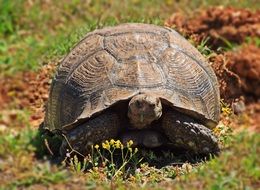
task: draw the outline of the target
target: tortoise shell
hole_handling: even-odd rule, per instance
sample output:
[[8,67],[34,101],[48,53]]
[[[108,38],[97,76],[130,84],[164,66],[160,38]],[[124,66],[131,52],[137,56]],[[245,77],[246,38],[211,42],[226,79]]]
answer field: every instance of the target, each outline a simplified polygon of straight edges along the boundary
[[197,119],[210,128],[215,126],[219,119],[220,112],[219,101],[220,100],[217,80],[213,70],[200,53],[185,39],[175,31],[169,28],[146,24],[124,24],[113,27],[108,27],[96,30],[86,35],[71,51],[60,64],[56,74],[52,82],[48,104],[44,124],[45,128],[52,130],[57,129],[68,129],[78,122],[84,121],[110,107],[120,101],[129,99],[139,93],[149,93],[158,97],[166,104],[176,109]]

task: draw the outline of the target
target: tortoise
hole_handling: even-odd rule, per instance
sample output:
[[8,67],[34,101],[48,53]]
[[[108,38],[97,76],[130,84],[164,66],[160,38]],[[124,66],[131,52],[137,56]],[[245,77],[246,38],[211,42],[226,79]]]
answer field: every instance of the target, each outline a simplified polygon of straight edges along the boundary
[[215,153],[219,151],[217,140],[212,131],[219,121],[220,113],[220,97],[217,79],[213,70],[196,48],[192,46],[189,42],[173,29],[149,24],[129,23],[95,30],[89,33],[72,49],[59,66],[52,82],[44,123],[44,128],[54,133],[61,133],[66,136],[60,148],[60,153],[64,154],[69,145],[81,153],[87,153],[91,145],[102,142],[107,139],[118,138],[125,142],[130,139],[134,140],[136,146],[144,146],[150,148],[158,147],[166,144],[198,154],[204,154]]

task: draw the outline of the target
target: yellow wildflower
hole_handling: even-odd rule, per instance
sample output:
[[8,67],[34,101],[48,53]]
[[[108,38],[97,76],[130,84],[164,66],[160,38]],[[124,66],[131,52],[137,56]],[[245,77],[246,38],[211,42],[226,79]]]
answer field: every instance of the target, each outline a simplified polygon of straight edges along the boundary
[[110,140],[110,145],[114,145],[115,144],[115,140],[113,139]]
[[100,148],[99,147],[99,145],[97,144],[93,147],[96,149]]
[[133,144],[133,140],[129,140],[127,143],[127,147],[131,147]]
[[115,143],[115,148],[119,149],[121,147],[121,143],[118,139]]
[[107,142],[103,143],[102,142],[102,147],[105,149],[109,150],[110,148],[110,144]]

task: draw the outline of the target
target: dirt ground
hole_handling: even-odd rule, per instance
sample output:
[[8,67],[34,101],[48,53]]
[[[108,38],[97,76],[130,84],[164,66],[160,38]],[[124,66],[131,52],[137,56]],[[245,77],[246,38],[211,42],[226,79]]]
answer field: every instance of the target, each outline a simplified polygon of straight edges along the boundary
[[174,26],[177,30],[186,36],[191,36],[196,42],[200,42],[205,38],[209,37],[209,43],[212,49],[216,50],[220,47],[227,45],[227,43],[242,44],[249,37],[260,37],[260,11],[253,12],[249,10],[243,9],[238,9],[230,7],[229,8],[219,7],[213,7],[206,10],[201,11],[196,14],[192,18],[188,18],[183,15],[179,13],[173,14],[167,21],[166,19],[165,25],[170,27]]
[[[0,108],[5,114],[1,121],[0,119],[0,124],[7,126],[14,121],[16,121],[17,113],[11,110],[28,109],[32,113],[30,117],[30,124],[33,126],[38,127],[41,122],[43,121],[44,115],[45,104],[48,98],[49,89],[51,82],[51,78],[57,65],[53,64],[50,64],[41,68],[39,71],[35,72],[31,71],[19,73],[14,76],[7,76],[0,78]],[[20,125],[20,123],[19,123],[15,125]],[[23,125],[19,127],[24,127]],[[10,110],[12,111],[6,111]]]
[[[165,25],[174,28],[188,38],[191,38],[196,44],[200,44],[207,36],[211,37],[207,43],[214,52],[210,55],[208,59],[215,71],[219,81],[221,94],[221,98],[232,106],[236,113],[246,113],[251,119],[251,128],[259,132],[260,128],[258,124],[260,120],[260,49],[253,41],[247,42],[248,38],[260,37],[260,11],[253,12],[243,9],[226,8],[224,11],[222,7],[217,7],[196,13],[196,17],[188,18],[178,13],[173,14],[165,23]],[[35,72],[32,71],[19,73],[14,76],[8,76],[0,77],[0,110],[15,109],[28,109],[32,111],[30,121],[33,126],[37,127],[43,119],[44,115],[44,105],[48,97],[48,92],[52,76],[57,64],[50,64]],[[17,115],[9,111],[4,118],[0,119],[0,124],[8,126],[9,121]],[[227,41],[232,44],[236,44],[234,48],[224,51],[219,51],[219,47],[227,47]]]

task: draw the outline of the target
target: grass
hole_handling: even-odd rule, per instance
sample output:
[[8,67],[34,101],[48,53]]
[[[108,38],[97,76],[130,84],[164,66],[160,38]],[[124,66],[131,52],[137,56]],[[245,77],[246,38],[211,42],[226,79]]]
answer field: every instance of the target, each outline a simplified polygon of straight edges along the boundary
[[68,164],[72,170],[77,173],[81,173],[87,171],[93,171],[97,170],[109,179],[112,180],[116,178],[120,178],[127,179],[131,173],[134,173],[142,159],[137,157],[138,148],[132,148],[133,141],[130,140],[125,146],[118,140],[111,139],[110,141],[107,140],[103,142],[101,147],[97,144],[91,147],[91,153],[86,156],[80,154],[72,156],[71,158],[71,154],[74,150],[68,153],[66,157],[63,162],[65,165]]
[[[137,188],[146,189],[164,189],[168,188],[181,189],[256,189],[260,187],[259,149],[260,145],[260,135],[243,132],[233,135],[228,126],[221,124],[216,132],[221,134],[220,140],[223,147],[223,151],[220,156],[207,160],[200,158],[194,158],[180,157],[176,152],[157,152],[140,150],[131,157],[131,161],[127,159],[116,166],[109,152],[107,152],[107,158],[106,167],[96,166],[85,170],[84,162],[78,162],[76,157],[69,161],[66,167],[50,155],[45,145],[45,138],[30,123],[30,108],[24,108],[20,110],[1,110],[0,117],[0,189],[38,189],[42,187],[57,189],[63,189],[67,188],[74,189],[84,188],[91,189],[99,188],[104,189],[116,188],[123,189]],[[176,11],[181,11],[187,14],[196,14],[196,10],[214,5],[245,7],[255,10],[260,9],[258,1],[225,0],[211,1],[173,1],[165,0],[161,1],[151,0],[107,1],[103,0],[91,1],[68,0],[58,1],[32,1],[20,0],[14,1],[0,0],[0,69],[1,75],[13,75],[19,72],[25,72],[39,69],[42,65],[54,62],[66,55],[75,44],[89,31],[106,26],[126,22],[142,22],[163,25],[164,20]],[[212,52],[206,38],[197,48],[206,56],[210,56]],[[230,117],[229,107],[223,103],[222,109],[224,117]],[[128,177],[116,174],[126,170],[129,164],[134,166],[134,170],[126,172]],[[254,42],[259,48],[259,39],[247,38],[248,43]],[[47,139],[52,148],[56,145],[57,139]],[[7,112],[14,112],[16,117],[7,120]],[[97,153],[94,159],[104,159],[103,149],[101,154]],[[232,50],[235,44],[230,44]],[[111,181],[111,176],[116,176]],[[238,118],[231,116],[234,120]]]
[[[127,1],[114,3],[107,1],[86,1],[85,3],[78,1],[67,1],[63,2],[55,1],[51,3],[46,2],[41,4],[36,2],[20,1],[17,2],[1,0],[1,13],[3,13],[0,19],[2,21],[0,27],[0,65],[1,69],[10,73],[27,70],[34,70],[38,68],[43,64],[55,58],[65,55],[70,49],[82,36],[91,30],[108,25],[114,25],[120,22],[145,22],[158,24],[159,20],[158,17],[161,6],[156,6],[152,9],[148,9],[155,4],[148,1],[141,1],[133,3]],[[26,7],[30,7],[29,11]],[[18,9],[21,11],[14,11]]]
[[[36,130],[28,127],[14,134],[13,130],[7,130],[0,135],[0,183],[3,189],[24,188],[34,187],[37,185],[45,187],[52,185],[59,187],[65,185],[74,184],[76,179],[78,187],[85,187],[92,186],[96,187],[109,188],[111,184],[109,177],[113,176],[112,185],[120,188],[128,187],[148,189],[153,188],[159,189],[169,187],[180,189],[254,189],[259,187],[260,173],[260,169],[259,165],[260,161],[259,155],[260,151],[260,134],[251,134],[244,132],[231,136],[229,135],[230,140],[225,143],[225,148],[219,157],[213,158],[206,162],[202,160],[199,162],[189,163],[182,160],[178,160],[172,156],[172,163],[159,168],[151,165],[152,162],[145,161],[147,155],[152,161],[161,160],[160,156],[150,152],[146,152],[146,155],[136,150],[133,155],[124,160],[121,166],[116,169],[110,153],[115,156],[120,154],[114,152],[116,145],[110,143],[111,149],[106,148],[108,144],[103,145],[103,150],[98,147],[93,147],[97,150],[95,153],[92,169],[84,170],[84,166],[74,157],[69,161],[69,169],[63,165],[51,164],[54,161],[46,158],[46,153],[39,159],[35,158],[36,151],[41,147],[38,146],[44,146],[43,139],[39,138]],[[134,169],[126,178],[121,175],[126,173],[121,168],[127,169],[125,164],[131,164],[130,159],[136,159],[139,166]],[[100,158],[107,159],[107,163],[106,167],[99,165]],[[105,158],[106,154],[97,152],[106,150],[111,150]],[[165,158],[169,158],[170,153],[165,152]],[[38,143],[34,143],[37,139]],[[144,160],[140,160],[142,156]]]
[[260,168],[258,164],[260,161],[257,155],[260,150],[258,146],[260,142],[260,135],[256,134],[251,136],[244,132],[237,135],[233,141],[233,146],[225,151],[218,159],[213,159],[209,162],[196,169],[191,175],[182,177],[183,183],[182,187],[189,186],[188,183],[202,182],[203,185],[209,189],[254,189],[259,188]]
[[[246,38],[244,43],[240,44],[229,41],[226,39],[222,37],[221,38],[221,39],[224,43],[225,44],[224,47],[220,47],[216,50],[220,52],[221,51],[233,51],[240,48],[244,45],[246,44],[250,44],[254,45],[259,48],[260,46],[260,38],[258,37],[250,37],[250,36]],[[206,46],[207,43],[206,41],[204,45],[203,43],[201,44]],[[205,51],[204,48],[203,50]],[[207,51],[206,53],[208,53]]]

